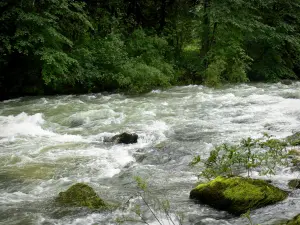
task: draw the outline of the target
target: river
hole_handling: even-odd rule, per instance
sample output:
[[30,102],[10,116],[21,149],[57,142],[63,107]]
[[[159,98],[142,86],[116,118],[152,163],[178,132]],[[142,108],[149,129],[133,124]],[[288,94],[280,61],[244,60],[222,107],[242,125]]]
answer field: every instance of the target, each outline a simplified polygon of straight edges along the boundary
[[[148,184],[149,195],[162,199],[168,199],[170,203],[170,213],[174,220],[176,214],[184,215],[183,225],[205,225],[248,224],[244,218],[234,217],[224,212],[217,211],[207,206],[195,204],[189,197],[190,190],[200,181],[196,178],[202,168],[190,168],[189,163],[196,154],[205,159],[214,146],[224,142],[236,142],[245,137],[259,137],[264,131],[279,138],[285,137],[300,129],[300,82],[288,86],[281,84],[245,84],[215,89],[199,86],[174,87],[165,91],[155,90],[147,94],[134,97],[130,97],[120,94],[96,94],[41,97],[27,97],[0,102],[0,224],[10,225],[17,224],[73,225],[116,224],[116,218],[136,216],[128,209],[141,200],[137,197],[138,189],[134,181],[135,176],[141,176]],[[128,203],[128,207],[110,212],[100,212],[83,209],[65,208],[59,206],[52,201],[58,194],[77,182],[83,182],[92,186],[99,195],[107,201]],[[275,205],[251,211],[251,217],[254,223],[265,224],[275,224],[283,219],[289,219],[300,212],[300,191],[291,191],[287,200]],[[104,138],[126,131],[139,134],[138,143],[129,145],[119,145],[103,142]],[[299,172],[290,168],[281,168],[276,175],[270,178],[273,184],[287,190],[287,180],[299,177]],[[143,215],[151,225],[159,224],[147,209],[142,207]],[[164,225],[170,224],[165,215],[157,213]],[[138,222],[130,221],[122,224],[143,224]],[[253,172],[252,177],[258,177],[258,173]]]

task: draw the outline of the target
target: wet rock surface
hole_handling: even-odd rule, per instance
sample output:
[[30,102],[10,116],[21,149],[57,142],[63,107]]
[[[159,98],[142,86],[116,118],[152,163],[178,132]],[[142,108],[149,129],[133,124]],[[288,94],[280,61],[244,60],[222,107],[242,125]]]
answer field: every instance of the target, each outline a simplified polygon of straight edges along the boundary
[[111,138],[107,138],[103,141],[108,142],[113,142],[117,144],[130,144],[137,143],[138,137],[138,135],[134,133],[125,133],[127,132],[116,135]]
[[226,178],[222,177],[218,177],[215,179],[207,183],[198,185],[197,187],[190,192],[190,198],[195,199],[202,203],[206,204],[216,209],[227,211],[235,215],[240,215],[246,212],[251,209],[251,210],[273,204],[283,200],[287,197],[287,193],[272,185],[262,180],[258,180],[249,178],[236,177]]
[[93,209],[107,209],[108,205],[101,199],[91,187],[86,184],[82,183],[77,183],[64,192],[60,192],[58,198],[55,200],[59,203],[63,205],[75,206],[80,207],[87,207]]

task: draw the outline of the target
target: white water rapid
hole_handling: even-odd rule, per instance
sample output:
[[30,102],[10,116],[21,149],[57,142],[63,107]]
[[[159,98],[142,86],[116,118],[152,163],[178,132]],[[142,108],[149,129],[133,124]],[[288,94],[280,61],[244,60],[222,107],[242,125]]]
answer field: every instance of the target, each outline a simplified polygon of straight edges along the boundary
[[[300,82],[288,86],[279,84],[257,84],[230,86],[217,90],[199,86],[175,87],[165,91],[156,90],[138,97],[130,97],[119,94],[106,95],[98,94],[36,98],[29,97],[0,102],[0,224],[7,225],[19,224],[24,225],[34,224],[53,225],[92,225],[96,224],[107,225],[117,224],[116,219],[126,217],[136,217],[128,208],[139,200],[136,196],[137,188],[133,178],[138,175],[148,182],[151,193],[158,198],[169,200],[171,217],[175,220],[175,213],[184,214],[182,225],[212,225],[247,224],[245,218],[234,217],[224,212],[220,212],[204,205],[198,205],[189,199],[189,192],[196,185],[199,169],[191,168],[189,164],[193,157],[198,154],[203,158],[207,157],[213,146],[225,142],[236,142],[245,137],[260,137],[264,131],[281,139],[300,130]],[[78,182],[88,183],[104,200],[124,203],[130,199],[127,209],[108,212],[100,212],[83,209],[64,208],[57,205],[53,201],[60,191],[64,191],[71,185]],[[255,224],[275,224],[284,219],[289,219],[300,212],[300,190],[291,191],[287,200],[275,205],[253,211],[250,216]],[[103,139],[125,131],[139,134],[138,143],[128,145],[105,143]],[[271,177],[272,183],[286,190],[288,180],[299,177],[299,172],[290,168],[282,168],[276,176]],[[151,225],[159,224],[145,208],[144,216]],[[164,225],[172,224],[164,215],[159,215]],[[122,223],[138,225],[143,223],[130,221]],[[259,176],[253,172],[254,177]]]

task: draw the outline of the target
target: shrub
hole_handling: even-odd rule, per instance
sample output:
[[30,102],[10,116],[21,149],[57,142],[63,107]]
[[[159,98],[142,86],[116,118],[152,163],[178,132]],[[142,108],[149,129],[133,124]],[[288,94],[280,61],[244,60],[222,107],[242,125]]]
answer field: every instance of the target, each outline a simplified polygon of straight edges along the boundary
[[[288,165],[288,159],[287,142],[281,140],[275,139],[265,133],[263,138],[253,139],[252,138],[242,139],[240,143],[236,145],[224,144],[218,146],[211,151],[209,158],[203,161],[204,169],[199,176],[209,179],[222,175],[223,176],[232,176],[240,174],[242,172],[246,171],[248,176],[249,177],[253,169],[259,169],[261,175],[274,175],[277,166]],[[200,157],[196,156],[190,165],[195,165],[201,162]]]

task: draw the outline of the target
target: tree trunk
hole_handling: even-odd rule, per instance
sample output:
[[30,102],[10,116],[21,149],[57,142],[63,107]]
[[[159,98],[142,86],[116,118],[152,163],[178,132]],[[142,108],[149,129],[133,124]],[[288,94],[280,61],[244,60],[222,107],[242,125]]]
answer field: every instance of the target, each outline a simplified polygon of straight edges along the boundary
[[166,1],[168,0],[162,0],[160,12],[160,20],[159,33],[160,31],[161,33],[164,28],[166,23],[165,18],[166,20],[166,11],[167,3]]
[[204,7],[203,24],[202,37],[201,44],[200,57],[203,62],[203,64],[205,68],[206,69],[208,65],[208,61],[206,56],[210,49],[210,32],[211,34],[210,27],[209,9],[211,1],[211,0],[204,0],[203,7]]

